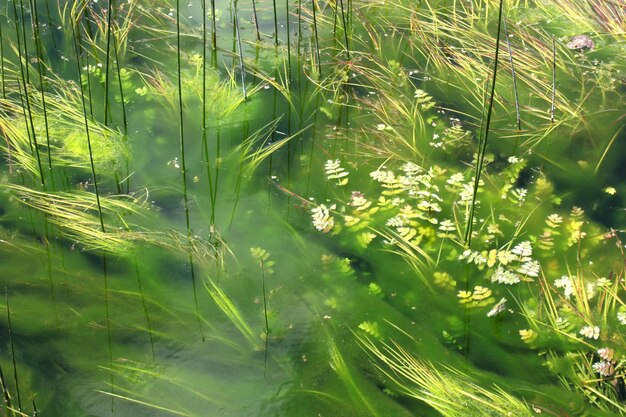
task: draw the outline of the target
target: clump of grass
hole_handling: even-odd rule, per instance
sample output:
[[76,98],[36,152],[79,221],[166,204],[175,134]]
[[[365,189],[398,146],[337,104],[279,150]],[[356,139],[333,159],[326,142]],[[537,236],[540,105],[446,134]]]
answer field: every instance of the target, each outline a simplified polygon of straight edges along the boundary
[[382,343],[380,347],[368,338],[360,337],[359,342],[372,356],[376,362],[377,368],[392,382],[394,389],[407,396],[423,401],[445,417],[509,415],[522,416],[530,416],[534,415],[530,408],[522,401],[497,386],[487,389],[482,387],[472,380],[470,376],[457,369],[444,366],[439,367],[425,360],[418,359],[397,343]]
[[[549,368],[559,379],[564,388],[583,394],[590,403],[603,410],[624,413],[623,394],[626,384],[623,367],[626,360],[622,353],[626,347],[621,336],[621,328],[626,322],[626,305],[623,300],[626,289],[623,282],[624,270],[623,263],[624,255],[620,237],[621,231],[612,230],[607,233],[598,235],[581,221],[584,217],[581,209],[575,209],[568,217],[552,215],[547,219],[540,243],[545,250],[557,250],[562,253],[577,252],[572,262],[554,263],[539,277],[540,287],[536,291],[541,293],[543,302],[537,305],[531,297],[520,298],[519,302],[528,326],[519,332],[522,341],[534,349],[546,348],[545,358]],[[602,251],[607,259],[597,264],[586,265],[581,261],[593,252]]]
[[[48,131],[50,139],[50,152],[53,166],[80,169],[91,170],[90,154],[93,159],[94,169],[99,172],[124,173],[125,161],[129,154],[128,145],[120,132],[92,121],[89,126],[90,142],[85,141],[84,130],[77,127],[84,126],[84,116],[81,103],[82,97],[80,89],[56,89],[57,94],[45,93],[49,95],[44,112],[44,102],[33,95],[29,101],[31,110],[22,106],[21,101],[6,100],[0,103],[4,112],[0,117],[0,127],[12,149],[12,155],[16,163],[34,175],[40,175],[38,160],[31,157],[31,148],[30,121],[37,127],[45,125],[45,120],[49,118]],[[23,113],[30,114],[29,120],[27,124],[18,117],[12,116]]]
[[207,291],[213,300],[220,309],[229,319],[235,326],[249,344],[251,346],[256,346],[258,342],[256,335],[240,310],[222,288],[209,278],[205,282],[205,286]]

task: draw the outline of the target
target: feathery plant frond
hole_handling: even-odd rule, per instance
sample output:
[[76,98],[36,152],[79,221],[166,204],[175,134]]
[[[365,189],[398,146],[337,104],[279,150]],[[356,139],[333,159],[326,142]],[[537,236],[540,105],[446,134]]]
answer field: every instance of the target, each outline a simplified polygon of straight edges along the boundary
[[260,340],[245,319],[243,315],[231,299],[222,288],[221,288],[212,280],[209,277],[204,283],[207,291],[216,304],[239,331],[251,346],[256,346]]
[[[19,202],[46,214],[49,221],[64,230],[67,236],[89,249],[101,249],[117,253],[122,253],[130,248],[131,243],[129,239],[131,233],[119,229],[109,233],[102,230],[95,193],[81,191],[48,193],[34,190],[23,186],[7,183],[2,186],[15,194]],[[115,198],[101,196],[102,215],[108,220],[113,220],[118,224],[123,224],[122,220],[125,214],[140,214],[140,209],[136,204],[137,199],[127,196],[122,196]]]
[[442,370],[430,362],[418,359],[401,346],[393,341],[389,344],[383,342],[380,347],[370,339],[363,336],[357,336],[360,344],[372,357],[377,368],[393,382],[395,388],[403,394],[424,402],[446,417],[463,417],[467,416],[488,417],[495,415],[532,416],[532,412],[524,402],[494,385],[492,389],[485,389],[472,380],[470,376],[457,369],[444,366]]

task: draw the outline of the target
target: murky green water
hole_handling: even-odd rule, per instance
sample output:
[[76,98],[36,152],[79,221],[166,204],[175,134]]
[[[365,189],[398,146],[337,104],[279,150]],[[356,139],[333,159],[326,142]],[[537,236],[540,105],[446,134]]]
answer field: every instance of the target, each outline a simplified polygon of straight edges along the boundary
[[[497,3],[352,2],[316,4],[317,42],[310,2],[290,2],[276,5],[279,45],[274,44],[274,3],[256,2],[262,41],[257,42],[251,3],[216,2],[217,53],[211,53],[211,13],[207,18],[206,62],[203,53],[203,1],[180,3],[180,46],[178,50],[176,3],[159,0],[112,2],[114,31],[107,47],[107,2],[7,1],[0,6],[3,50],[1,128],[3,134],[0,206],[0,279],[7,295],[2,303],[0,358],[5,399],[0,415],[15,415],[11,409],[48,416],[290,416],[571,415],[617,415],[625,413],[623,290],[623,200],[624,20],[618,5],[612,19],[592,17],[576,26],[562,14],[565,1],[546,8],[520,1],[505,8],[518,84],[513,88],[510,57],[502,37],[493,119],[487,111],[497,19]],[[487,118],[491,122],[475,214],[470,212],[475,162]],[[596,43],[590,51],[571,51],[565,46],[569,36],[588,33]],[[97,200],[84,121],[90,133],[100,204]],[[513,406],[493,393],[508,393],[520,403]],[[520,125],[516,124],[515,89],[522,111]],[[246,101],[241,76],[241,55],[244,62]],[[564,276],[577,284],[553,284]],[[609,360],[598,349],[614,349]],[[41,33],[36,36],[35,6]],[[182,102],[182,151],[179,98]],[[612,369],[599,373],[598,362]],[[468,219],[473,228],[464,240]],[[180,55],[181,95],[177,67]]]

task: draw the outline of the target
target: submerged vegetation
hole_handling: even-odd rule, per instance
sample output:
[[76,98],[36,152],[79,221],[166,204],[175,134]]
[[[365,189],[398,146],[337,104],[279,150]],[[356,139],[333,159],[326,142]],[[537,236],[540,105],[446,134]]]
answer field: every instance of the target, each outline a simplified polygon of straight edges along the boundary
[[410,416],[573,415],[626,415],[626,288],[624,242],[626,184],[623,179],[626,53],[626,5],[623,1],[425,0],[275,2],[136,0],[9,0],[0,6],[0,259],[5,298],[0,326],[0,416],[160,415]]

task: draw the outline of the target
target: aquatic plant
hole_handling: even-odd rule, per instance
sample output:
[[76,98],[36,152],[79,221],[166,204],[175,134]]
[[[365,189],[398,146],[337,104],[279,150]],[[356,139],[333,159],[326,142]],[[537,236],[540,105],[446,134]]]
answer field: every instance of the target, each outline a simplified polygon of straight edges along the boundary
[[[620,226],[606,231],[591,203],[585,213],[569,190],[592,189],[566,183],[589,173],[616,207],[624,188],[607,173],[620,149],[623,63],[607,57],[622,50],[623,12],[607,2],[466,1],[306,2],[189,2],[165,0],[52,3],[10,2],[0,12],[0,62],[3,93],[0,108],[1,153],[6,161],[0,173],[0,250],[19,260],[2,269],[6,287],[19,289],[22,307],[46,305],[45,320],[17,308],[19,331],[59,349],[53,361],[25,343],[26,354],[5,355],[39,378],[20,372],[20,389],[51,380],[37,366],[85,378],[85,388],[50,383],[40,391],[89,401],[67,402],[84,414],[98,414],[104,398],[115,398],[115,412],[202,415],[209,413],[293,415],[305,409],[303,397],[317,414],[393,415],[433,414],[451,415],[624,413],[624,345],[620,331],[626,320]],[[19,414],[11,384],[0,374],[6,414]],[[554,398],[517,387],[534,386],[537,380],[553,382]],[[75,345],[108,353],[108,362],[75,354]],[[66,405],[45,397],[44,409],[66,413]],[[587,48],[570,49],[573,36],[584,33]],[[90,340],[106,328],[109,346]],[[106,292],[93,290],[103,274]],[[102,370],[110,376],[110,386],[102,388]],[[266,41],[260,33],[273,25],[274,31]],[[199,278],[207,291],[194,291]]]
[[496,385],[487,389],[475,383],[470,376],[457,369],[445,366],[441,367],[417,358],[402,347],[395,343],[378,345],[367,338],[361,337],[359,341],[378,363],[379,370],[389,379],[391,388],[408,396],[425,402],[446,417],[461,416],[481,416],[504,415],[529,416],[541,409],[536,408],[532,409],[526,404]]

